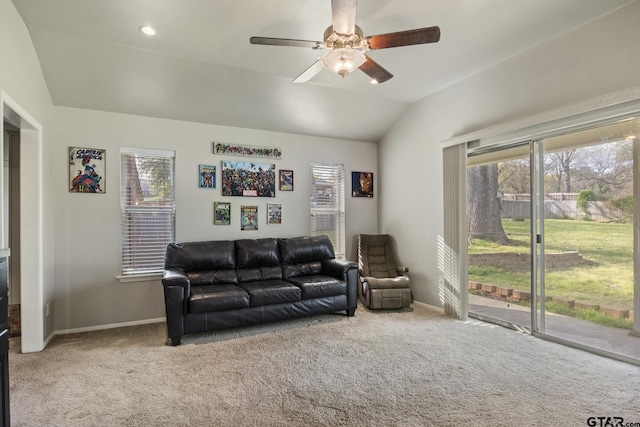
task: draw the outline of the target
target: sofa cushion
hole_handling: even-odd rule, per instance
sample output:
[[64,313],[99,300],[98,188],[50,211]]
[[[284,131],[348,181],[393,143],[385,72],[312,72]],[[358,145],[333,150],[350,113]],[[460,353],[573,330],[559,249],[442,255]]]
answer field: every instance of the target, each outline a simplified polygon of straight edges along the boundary
[[306,237],[286,238],[282,238],[278,239],[278,244],[280,251],[280,256],[283,264],[293,264],[326,259],[331,259],[335,258],[333,247],[330,240],[327,236],[314,236]]
[[248,293],[243,289],[233,285],[207,285],[203,286],[193,286],[191,295],[189,298],[189,309],[190,313],[202,313],[235,309],[239,309],[249,307],[250,298]]
[[291,283],[281,280],[267,280],[241,283],[238,286],[245,290],[250,296],[250,306],[256,306],[301,301],[302,290],[299,287]]
[[245,268],[269,266],[275,266],[280,264],[278,245],[277,239],[273,238],[267,238],[263,239],[242,239],[236,241],[236,256],[238,268]]
[[170,243],[167,247],[165,258],[165,268],[170,269],[174,268],[181,269],[186,272],[199,271],[211,271],[229,269],[234,269],[236,266],[236,254],[234,241],[208,241],[204,242]]
[[308,299],[328,297],[346,294],[347,287],[346,282],[328,276],[316,275],[312,276],[295,277],[287,279],[287,281],[299,287],[302,291],[302,299]]

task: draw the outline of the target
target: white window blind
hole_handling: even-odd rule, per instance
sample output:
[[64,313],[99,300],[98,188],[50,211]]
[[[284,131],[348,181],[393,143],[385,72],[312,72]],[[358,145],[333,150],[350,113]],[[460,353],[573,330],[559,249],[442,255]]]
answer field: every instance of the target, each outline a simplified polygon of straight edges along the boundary
[[336,258],[345,259],[345,189],[344,166],[340,164],[327,164],[311,163],[311,170],[310,202],[311,224],[311,236],[327,235],[332,242]]
[[175,229],[175,213],[174,168],[175,152],[169,151],[128,148],[121,148],[121,196],[122,250],[122,275],[129,275],[160,272],[164,269],[164,260],[167,244],[174,241]]

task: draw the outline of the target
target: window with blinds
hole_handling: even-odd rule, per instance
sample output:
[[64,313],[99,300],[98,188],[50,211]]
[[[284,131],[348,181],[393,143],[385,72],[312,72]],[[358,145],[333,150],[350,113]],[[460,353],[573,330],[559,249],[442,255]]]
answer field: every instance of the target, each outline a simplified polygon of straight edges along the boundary
[[311,221],[311,236],[328,235],[333,245],[336,258],[345,259],[345,189],[344,166],[340,164],[325,164],[311,163],[310,207]]
[[121,148],[121,195],[122,253],[122,275],[130,275],[161,272],[164,267],[164,260],[167,244],[174,241],[175,230],[174,151],[169,151],[129,148]]

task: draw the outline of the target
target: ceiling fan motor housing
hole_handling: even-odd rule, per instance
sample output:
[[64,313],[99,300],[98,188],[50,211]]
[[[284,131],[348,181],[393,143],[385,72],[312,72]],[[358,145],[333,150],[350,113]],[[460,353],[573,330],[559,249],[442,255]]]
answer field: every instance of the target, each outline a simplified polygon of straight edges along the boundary
[[366,39],[364,38],[362,29],[359,26],[355,25],[355,29],[353,34],[339,34],[333,30],[333,26],[329,26],[324,33],[324,45],[329,49],[349,47],[353,49],[357,49],[368,50],[368,44]]

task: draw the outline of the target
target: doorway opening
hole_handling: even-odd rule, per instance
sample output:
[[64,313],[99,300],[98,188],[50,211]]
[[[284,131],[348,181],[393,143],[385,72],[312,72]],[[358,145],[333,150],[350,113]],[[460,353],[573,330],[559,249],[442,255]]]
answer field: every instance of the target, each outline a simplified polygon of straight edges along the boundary
[[8,260],[8,270],[9,286],[8,291],[9,302],[9,338],[21,337],[20,282],[20,183],[20,129],[4,121],[3,167],[2,186],[2,193],[4,197],[4,209],[3,216],[5,220],[3,226],[3,235],[7,237],[7,243],[2,245],[11,249],[12,253]]
[[[13,269],[19,276],[19,290],[12,289],[12,299],[19,292],[20,318],[20,351],[24,353],[41,351],[45,345],[45,325],[47,330],[51,329],[52,318],[48,312],[45,320],[44,300],[43,225],[43,194],[42,127],[32,116],[4,92],[0,92],[0,106],[2,113],[1,130],[0,134],[2,146],[0,154],[5,155],[5,126],[10,132],[17,132],[19,138],[8,144],[11,152],[11,144],[19,144],[19,148],[13,150],[19,154],[14,162],[10,161],[19,177],[13,180],[13,185],[18,185],[19,190],[10,195],[16,200],[9,200],[10,191],[4,185],[10,180],[4,176],[10,170],[2,159],[3,168],[0,203],[0,243],[5,248],[12,244],[9,235],[14,239],[19,238],[18,248],[10,247],[10,259],[17,255]],[[18,218],[11,222],[12,233],[8,233],[11,213]]]

